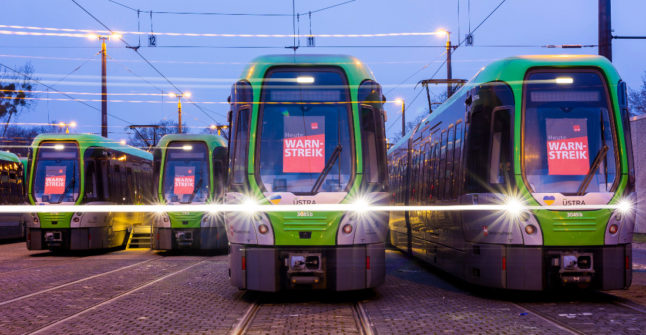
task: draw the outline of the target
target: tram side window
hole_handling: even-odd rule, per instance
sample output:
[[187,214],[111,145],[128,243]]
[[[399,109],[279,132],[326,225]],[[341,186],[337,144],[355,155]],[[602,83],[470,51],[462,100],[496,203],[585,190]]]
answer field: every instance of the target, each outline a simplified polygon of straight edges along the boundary
[[446,165],[444,195],[443,199],[452,199],[453,183],[454,180],[453,175],[453,158],[454,154],[455,132],[455,128],[452,123],[449,127],[447,134],[446,164]]
[[506,108],[496,108],[493,113],[494,114],[491,129],[492,137],[489,172],[489,183],[493,185],[497,185],[505,184],[511,180],[511,161],[512,163],[511,150],[510,118],[511,111]]
[[447,130],[443,130],[441,134],[440,153],[439,175],[438,177],[439,183],[439,187],[438,194],[441,199],[444,199],[444,195],[446,172],[446,165],[447,143]]
[[226,166],[225,162],[227,153],[226,149],[223,147],[216,147],[213,152],[213,168],[214,184],[213,197],[216,201],[221,199],[223,195],[224,189],[224,182],[226,179]]
[[381,86],[373,80],[365,80],[360,86],[358,92],[358,99],[361,103],[361,108],[360,119],[363,149],[364,173],[363,178],[373,187],[384,189],[387,176],[385,167],[387,163],[386,156],[386,144],[385,136],[383,102]]
[[[492,82],[478,89],[476,93],[480,98],[471,107],[470,123],[468,127],[467,140],[468,145],[465,149],[466,169],[466,180],[465,191],[469,193],[491,193],[491,186],[499,186],[512,181],[511,177],[512,165],[512,113],[514,102],[513,92],[507,85],[496,82]],[[501,189],[494,192],[503,191]]]
[[251,109],[251,103],[253,100],[253,95],[251,85],[245,81],[239,81],[232,87],[231,104],[232,109],[231,114],[233,123],[230,128],[235,133],[231,135],[232,143],[230,150],[233,156],[229,158],[230,164],[230,183],[239,186],[244,185],[247,179],[247,170],[249,135],[249,120]]
[[463,142],[462,139],[463,135],[462,128],[462,123],[460,119],[456,125],[454,148],[455,146],[454,155],[454,177],[453,198],[457,199],[459,194],[461,190],[460,189],[462,185],[462,175],[460,167],[462,166],[461,162],[462,146]]

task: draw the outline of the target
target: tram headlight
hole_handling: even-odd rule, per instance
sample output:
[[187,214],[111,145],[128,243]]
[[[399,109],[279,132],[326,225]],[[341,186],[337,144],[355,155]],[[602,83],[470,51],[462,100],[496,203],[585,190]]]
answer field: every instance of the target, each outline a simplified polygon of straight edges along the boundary
[[610,225],[608,229],[608,232],[613,235],[617,233],[619,228],[618,225],[613,223],[613,224]]
[[619,201],[617,205],[617,209],[620,214],[625,215],[629,214],[632,211],[633,207],[633,203],[628,199],[623,199]]
[[358,197],[358,198],[354,200],[351,204],[352,204],[353,212],[357,213],[358,214],[364,214],[369,211],[370,203],[365,197]]
[[525,232],[529,235],[531,235],[535,233],[537,229],[536,228],[534,225],[530,224],[525,226]]
[[504,205],[505,211],[510,217],[514,218],[518,218],[522,216],[522,215],[526,210],[526,208],[523,202],[519,199],[515,197],[510,197],[505,201]]
[[243,206],[244,210],[245,213],[250,216],[254,216],[258,211],[258,209],[259,203],[254,199],[250,197],[246,197],[242,202],[241,205]]

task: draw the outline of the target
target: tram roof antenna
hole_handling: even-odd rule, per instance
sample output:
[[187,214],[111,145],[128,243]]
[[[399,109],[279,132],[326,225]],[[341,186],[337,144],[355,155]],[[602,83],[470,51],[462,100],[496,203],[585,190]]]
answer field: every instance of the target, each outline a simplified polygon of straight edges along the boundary
[[[465,79],[426,79],[418,82],[416,86],[420,84],[424,87],[426,91],[428,104],[429,108],[429,114],[431,114],[433,110],[432,107],[433,104],[439,104],[437,103],[433,103],[432,104],[428,85],[432,84],[444,84],[451,85],[455,84],[456,86],[451,88],[453,88],[452,92],[454,92],[460,87],[464,85],[468,81]],[[451,97],[448,95],[447,99]]]

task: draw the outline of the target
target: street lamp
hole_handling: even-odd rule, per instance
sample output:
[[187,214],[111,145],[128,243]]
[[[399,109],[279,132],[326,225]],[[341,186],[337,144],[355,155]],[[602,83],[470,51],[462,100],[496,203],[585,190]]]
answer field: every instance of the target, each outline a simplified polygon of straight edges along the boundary
[[174,93],[172,92],[168,94],[169,97],[174,98],[178,98],[178,133],[182,134],[182,128],[181,107],[181,98],[186,97],[184,98],[189,98],[191,97],[191,93],[187,91],[187,92],[178,93]]
[[61,128],[65,128],[65,134],[69,134],[69,128],[75,128],[77,125],[78,124],[74,121],[72,121],[68,123],[63,122],[59,122],[57,125]]
[[100,50],[102,61],[102,74],[101,115],[101,134],[104,138],[108,136],[107,116],[107,80],[106,76],[107,68],[106,60],[107,54],[106,45],[105,41],[111,39],[120,39],[122,35],[115,33],[108,35],[88,34],[88,39],[99,39],[101,42],[101,52]]
[[405,134],[405,103],[404,99],[400,98],[396,98],[394,101],[396,102],[394,103],[401,105],[402,123],[402,130],[401,128],[402,138]]
[[228,129],[228,126],[226,125],[217,125],[213,124],[208,128],[212,131],[217,130],[217,135],[220,136],[223,129]]

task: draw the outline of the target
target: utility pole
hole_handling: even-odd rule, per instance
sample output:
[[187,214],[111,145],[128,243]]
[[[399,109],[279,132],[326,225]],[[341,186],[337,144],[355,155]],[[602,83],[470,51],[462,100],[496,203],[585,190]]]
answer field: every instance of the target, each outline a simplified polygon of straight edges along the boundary
[[98,36],[101,41],[101,48],[102,70],[102,90],[101,113],[101,134],[104,138],[108,136],[107,115],[107,67],[106,56],[107,58],[106,40],[110,36]]
[[[446,31],[447,37],[446,46],[447,60],[446,64],[447,72],[447,80],[450,81],[452,80],[452,69],[451,58],[452,48],[450,36],[450,32]],[[452,93],[452,85],[449,83],[447,83],[447,98],[451,97]]]
[[395,103],[401,105],[401,116],[402,124],[401,135],[402,137],[405,136],[405,124],[406,126],[405,117],[405,102],[403,98],[398,98],[394,100]]
[[598,19],[598,51],[599,55],[604,56],[612,62],[612,42],[611,19],[611,0],[599,0]]
[[102,62],[102,78],[101,111],[101,134],[104,138],[108,136],[107,113],[107,53],[106,40],[109,40],[111,38],[117,39],[121,38],[121,34],[113,33],[110,35],[102,35],[90,34],[86,36],[90,39],[99,39],[101,42],[101,50],[100,50]]

